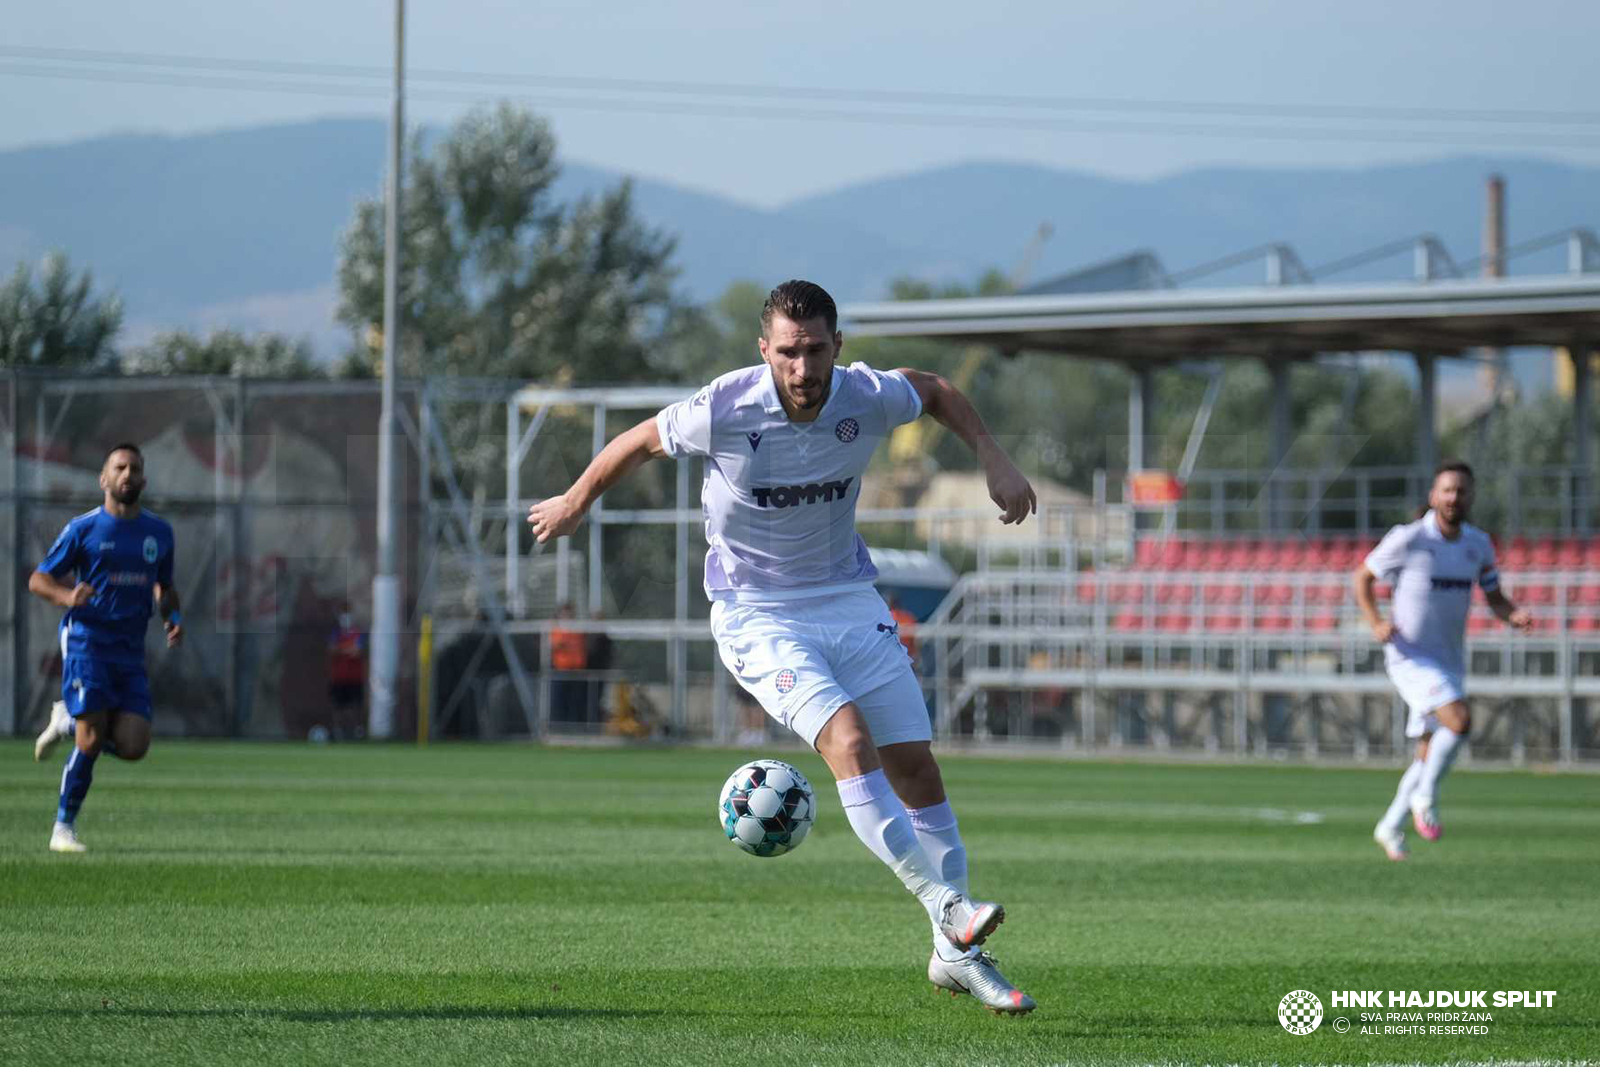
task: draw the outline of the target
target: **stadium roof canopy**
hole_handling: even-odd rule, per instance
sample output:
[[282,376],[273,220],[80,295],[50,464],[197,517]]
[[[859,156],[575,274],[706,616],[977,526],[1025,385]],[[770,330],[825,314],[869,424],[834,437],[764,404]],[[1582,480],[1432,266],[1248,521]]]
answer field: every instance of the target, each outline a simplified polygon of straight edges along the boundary
[[[1165,276],[1145,252],[1105,263],[1013,296],[847,305],[840,312],[842,327],[850,336],[914,337],[993,346],[1005,353],[1032,351],[1122,362],[1134,373],[1129,400],[1129,470],[1145,470],[1145,435],[1154,417],[1155,370],[1175,361],[1258,357],[1274,376],[1269,403],[1269,459],[1281,469],[1290,449],[1289,372],[1292,363],[1326,353],[1397,351],[1412,353],[1419,370],[1416,466],[1429,471],[1437,460],[1437,357],[1460,355],[1477,348],[1566,347],[1573,360],[1574,466],[1587,473],[1591,449],[1589,353],[1600,343],[1600,272],[1586,272],[1589,251],[1584,245],[1571,274],[1536,277],[1436,280],[1335,286],[1300,284],[1239,288],[1082,291],[1115,277],[1137,276],[1132,284],[1159,285]],[[1195,426],[1204,427],[1216,393],[1209,391]],[[1268,246],[1280,266],[1296,262]]]
[[918,337],[994,345],[1003,351],[1036,351],[1141,364],[1209,357],[1249,356],[1272,360],[1301,359],[1320,352],[1401,351],[1432,355],[1455,355],[1477,347],[1572,346],[1576,338],[1600,339],[1600,273],[1553,276],[1334,286],[1313,285],[1195,290],[1170,289],[853,304],[840,310],[850,336]]

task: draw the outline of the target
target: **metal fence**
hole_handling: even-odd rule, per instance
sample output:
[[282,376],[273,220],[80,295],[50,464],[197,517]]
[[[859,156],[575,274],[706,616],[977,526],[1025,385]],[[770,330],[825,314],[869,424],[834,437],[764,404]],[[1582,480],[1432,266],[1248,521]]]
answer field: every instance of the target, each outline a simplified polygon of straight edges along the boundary
[[[665,401],[661,390],[537,394],[516,381],[403,382],[399,407],[402,522],[399,527],[404,620],[397,728],[400,737],[541,737],[563,733],[728,741],[766,735],[769,726],[721,667],[710,639],[698,568],[704,551],[698,464],[652,464],[612,491],[578,536],[550,550],[532,545],[522,518],[531,501],[565,488],[603,442]],[[373,572],[379,390],[375,382],[273,382],[195,378],[84,378],[15,374],[0,380],[6,454],[0,465],[0,530],[10,556],[0,732],[21,736],[38,729],[59,689],[58,611],[26,593],[27,577],[67,520],[101,502],[96,477],[107,447],[128,439],[146,453],[147,506],[174,524],[188,639],[180,650],[166,651],[154,626],[146,648],[160,734],[302,738],[314,725],[334,723],[328,683],[328,639],[342,601],[366,620]],[[945,738],[1076,745],[1089,750],[1146,744],[1245,752],[1272,746],[1340,751],[1284,722],[1339,722],[1313,673],[1286,666],[1270,676],[1277,690],[1318,709],[1284,713],[1256,679],[1239,685],[1240,663],[1302,663],[1242,646],[1237,636],[1208,643],[1112,634],[1102,623],[982,618],[956,600],[926,633],[922,666],[934,722]],[[1133,512],[1099,476],[1094,501],[1052,508],[1003,543],[962,532],[993,521],[991,509],[861,508],[857,516],[870,543],[941,553],[956,568],[1046,568],[1058,577],[1082,566],[1117,567],[1131,559]],[[1506,698],[1558,703],[1509,753],[1580,752],[1588,742],[1589,650],[1569,643],[1556,650],[1555,690]],[[1350,472],[1364,519],[1318,518],[1322,529],[1380,529],[1415,499],[1413,484],[1378,492],[1394,472]],[[577,673],[552,669],[549,636],[560,601],[577,608],[571,630],[607,637],[609,647]],[[1554,504],[1520,503],[1558,533],[1574,502],[1557,492]],[[1202,489],[1177,535],[1213,529],[1195,516],[1217,513]],[[1260,475],[1234,471],[1240,491],[1260,515]],[[1211,728],[1199,729],[1187,696],[1206,687]],[[1328,491],[1305,496],[1306,515],[1344,497]],[[1352,754],[1387,751],[1347,733]],[[1183,662],[1184,686],[1164,686],[1174,662]],[[1050,646],[1043,675],[1033,646],[1035,637]],[[1543,500],[1535,478],[1508,482]]]

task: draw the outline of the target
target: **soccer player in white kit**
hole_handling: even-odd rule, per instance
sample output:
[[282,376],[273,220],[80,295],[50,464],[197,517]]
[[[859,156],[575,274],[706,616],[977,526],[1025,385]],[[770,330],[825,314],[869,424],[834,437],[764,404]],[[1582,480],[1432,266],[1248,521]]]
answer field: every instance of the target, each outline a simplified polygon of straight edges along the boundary
[[[1418,833],[1426,840],[1436,840],[1443,834],[1437,811],[1437,789],[1471,728],[1463,683],[1465,668],[1463,643],[1474,583],[1480,585],[1495,616],[1522,631],[1532,623],[1530,613],[1515,606],[1500,589],[1493,546],[1486,532],[1466,522],[1473,499],[1473,474],[1467,463],[1449,462],[1437,468],[1429,493],[1429,510],[1417,521],[1393,527],[1353,573],[1353,585],[1357,602],[1376,639],[1385,646],[1386,671],[1409,708],[1406,736],[1419,739],[1415,759],[1405,772],[1390,807],[1374,829],[1374,838],[1392,861],[1407,859],[1403,821],[1409,810]],[[1373,589],[1379,578],[1392,584],[1392,622],[1381,619]]]
[[973,995],[992,1012],[1023,1015],[1036,1005],[1007,981],[981,945],[1005,917],[1003,907],[969,897],[965,851],[931,746],[931,729],[925,702],[887,606],[872,585],[877,572],[853,523],[861,478],[878,443],[895,427],[926,413],[958,434],[977,454],[1002,523],[1018,523],[1037,509],[1034,490],[990,434],[969,400],[938,375],[908,369],[880,372],[862,364],[836,365],[842,342],[833,299],[817,285],[795,279],[773,289],[762,311],[761,364],[723,375],[698,392],[612,439],[565,494],[534,504],[528,518],[539,543],[574,532],[596,497],[648,458],[704,456],[702,498],[708,546],[704,573],[713,633],[724,665],[765,710],[816,749],[836,777],[841,803],[854,832],[923,904],[934,929],[928,976],[938,989]]

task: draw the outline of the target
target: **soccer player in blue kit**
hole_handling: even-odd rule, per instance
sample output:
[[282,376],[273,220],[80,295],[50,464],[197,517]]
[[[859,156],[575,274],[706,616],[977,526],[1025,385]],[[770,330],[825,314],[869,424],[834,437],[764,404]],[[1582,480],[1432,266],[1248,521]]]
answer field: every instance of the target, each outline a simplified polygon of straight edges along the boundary
[[932,926],[933,948],[926,973],[937,989],[973,996],[992,1012],[1015,1015],[1033,1011],[1036,1002],[1009,982],[981,946],[1005,916],[1002,906],[969,895],[966,851],[933,754],[927,706],[888,607],[873,587],[877,571],[854,525],[861,478],[876,447],[894,427],[927,414],[959,435],[978,457],[1002,523],[1019,523],[1037,508],[1035,494],[965,396],[939,375],[908,369],[881,372],[861,363],[837,365],[841,342],[834,300],[816,284],[791,280],[773,289],[763,309],[758,347],[764,362],[726,375],[611,440],[566,493],[534,504],[527,518],[539,543],[573,533],[598,495],[640,464],[656,457],[705,456],[706,592],[712,602],[711,626],[723,664],[764,709],[818,751],[836,778],[841,802],[853,831],[923,905]]
[[90,787],[95,761],[103,750],[128,761],[143,758],[150,745],[152,708],[144,661],[144,636],[154,608],[164,617],[167,647],[179,645],[183,636],[178,593],[173,586],[174,538],[172,527],[137,503],[146,484],[142,454],[136,445],[123,443],[108,452],[98,481],[105,494],[102,506],[70,520],[29,580],[29,591],[66,611],[59,628],[63,657],[63,700],[54,706],[51,721],[36,743],[35,758],[42,760],[58,741],[72,734],[76,740],[63,771],[57,815],[48,847],[55,852],[85,852],[73,825]]

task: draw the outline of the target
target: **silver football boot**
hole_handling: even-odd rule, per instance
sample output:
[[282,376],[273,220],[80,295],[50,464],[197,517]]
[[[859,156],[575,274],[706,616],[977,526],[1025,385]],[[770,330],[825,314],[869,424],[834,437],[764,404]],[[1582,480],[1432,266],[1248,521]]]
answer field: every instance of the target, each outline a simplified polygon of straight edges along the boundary
[[953,945],[962,950],[981,945],[1005,919],[1004,909],[1000,904],[971,901],[965,895],[956,894],[943,907],[938,925],[940,931]]
[[1032,998],[1014,987],[999,971],[996,960],[986,952],[954,961],[943,960],[935,949],[928,964],[928,977],[937,990],[948,991],[953,998],[966,993],[972,995],[990,1012],[1002,1015],[1023,1015],[1035,1009],[1036,1003]]

